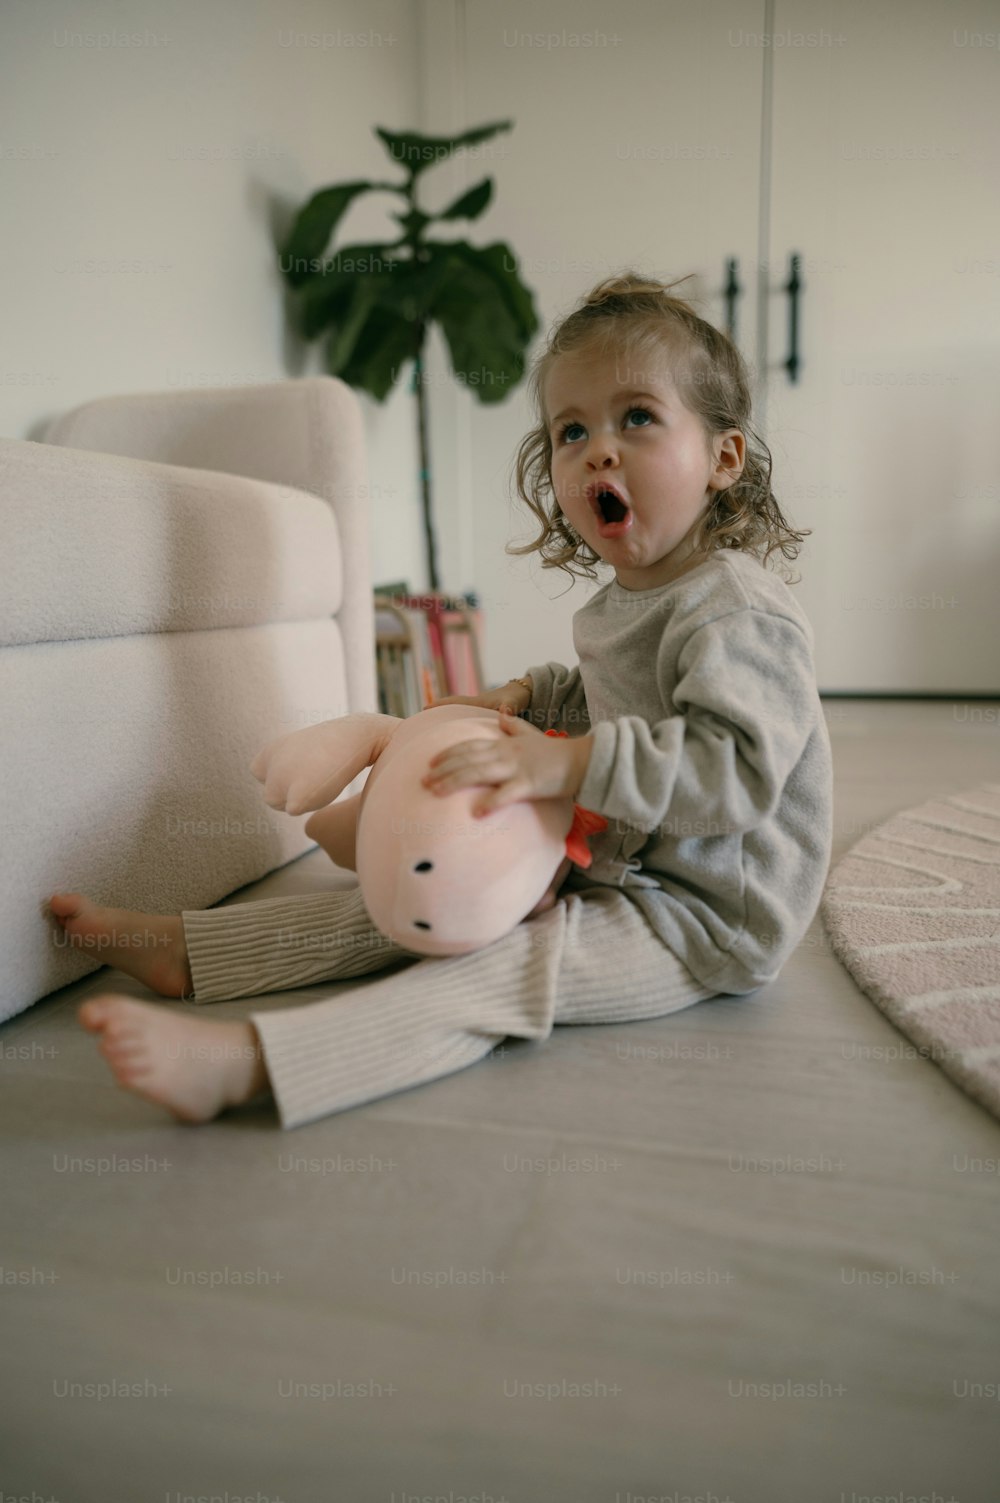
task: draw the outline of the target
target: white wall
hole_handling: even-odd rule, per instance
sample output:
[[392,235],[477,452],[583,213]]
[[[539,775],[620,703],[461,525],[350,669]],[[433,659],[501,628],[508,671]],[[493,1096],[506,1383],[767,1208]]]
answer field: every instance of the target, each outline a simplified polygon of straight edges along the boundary
[[[319,187],[349,178],[401,178],[372,129],[418,127],[417,9],[406,0],[136,0],[125,3],[34,0],[14,6],[0,8],[0,191],[4,216],[0,433],[37,440],[48,419],[86,400],[108,394],[276,381],[321,370],[319,343],[303,346],[291,330],[276,252],[298,207]],[[382,405],[361,394],[366,417],[376,582],[414,574],[413,560],[422,558],[414,408],[401,383]],[[397,238],[387,193],[356,200],[343,224],[350,239]]]

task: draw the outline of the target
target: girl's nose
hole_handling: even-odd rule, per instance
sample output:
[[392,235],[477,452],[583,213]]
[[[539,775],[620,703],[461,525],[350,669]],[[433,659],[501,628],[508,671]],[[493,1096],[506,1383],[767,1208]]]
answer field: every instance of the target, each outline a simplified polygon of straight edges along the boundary
[[587,462],[596,466],[604,467],[615,459],[617,453],[614,439],[606,435],[596,435],[591,438],[588,444],[586,455]]

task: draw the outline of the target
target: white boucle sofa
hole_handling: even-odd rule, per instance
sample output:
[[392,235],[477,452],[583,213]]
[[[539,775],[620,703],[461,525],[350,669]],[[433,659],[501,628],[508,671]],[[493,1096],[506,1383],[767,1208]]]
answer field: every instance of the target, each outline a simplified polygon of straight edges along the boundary
[[[332,377],[315,377],[262,386],[104,397],[52,421],[40,442],[0,438],[0,701],[3,707],[0,831],[3,841],[0,917],[6,947],[0,992],[0,1021],[104,963],[100,954],[71,948],[44,912],[45,899],[53,890],[82,890],[103,903],[157,912],[206,907],[312,848],[299,820],[266,809],[248,765],[263,742],[296,727],[352,711],[376,709],[365,453],[361,409],[351,389]],[[359,791],[365,773],[342,796]]]

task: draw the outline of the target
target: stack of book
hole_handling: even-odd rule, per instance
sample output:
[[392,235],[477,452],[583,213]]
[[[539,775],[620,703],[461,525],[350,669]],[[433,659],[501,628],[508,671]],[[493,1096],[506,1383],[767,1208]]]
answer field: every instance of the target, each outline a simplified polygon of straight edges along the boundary
[[402,583],[378,587],[375,594],[376,657],[379,712],[407,718],[448,695],[477,695],[484,689],[482,670],[482,615],[477,595],[471,593],[455,596],[438,593],[414,594]]

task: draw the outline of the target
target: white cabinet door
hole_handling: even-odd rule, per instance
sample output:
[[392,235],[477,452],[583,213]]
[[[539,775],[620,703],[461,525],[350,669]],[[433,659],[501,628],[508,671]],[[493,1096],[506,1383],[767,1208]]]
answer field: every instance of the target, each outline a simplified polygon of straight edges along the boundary
[[[795,566],[804,577],[794,590],[815,625],[820,688],[833,691],[996,692],[1000,689],[1000,467],[1000,111],[998,107],[1000,7],[975,0],[912,0],[908,6],[874,6],[854,0],[775,0],[769,295],[767,311],[766,436],[774,457],[776,494],[795,524],[813,529]],[[801,253],[800,378],[793,385],[781,365],[788,353],[788,256]]]

